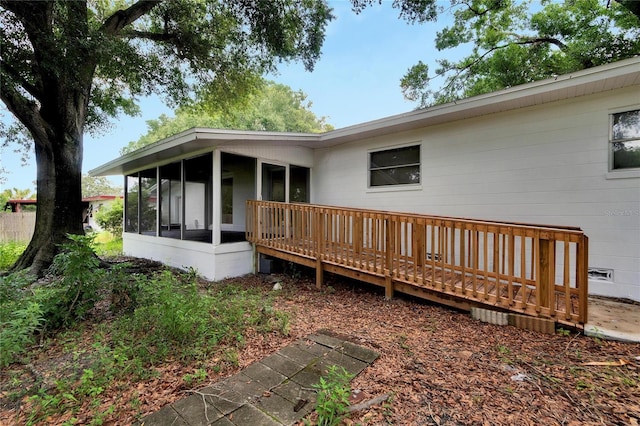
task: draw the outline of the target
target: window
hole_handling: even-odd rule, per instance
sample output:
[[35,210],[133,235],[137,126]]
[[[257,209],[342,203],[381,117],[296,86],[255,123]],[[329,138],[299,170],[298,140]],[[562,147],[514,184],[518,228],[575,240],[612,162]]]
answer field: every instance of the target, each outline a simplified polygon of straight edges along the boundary
[[160,167],[160,201],[159,205],[161,213],[160,216],[160,235],[164,237],[181,239],[182,197],[182,170],[180,162],[175,162]]
[[610,170],[616,170],[636,168],[640,168],[640,110],[635,110],[626,112],[612,114],[611,118],[610,147]]
[[221,197],[222,219],[221,224],[233,224],[233,177],[222,177]]
[[126,188],[125,209],[125,221],[124,228],[125,232],[137,233],[139,229],[139,221],[138,223],[139,211],[138,207],[139,205],[138,199],[139,187],[139,177],[137,173],[135,174],[126,176],[125,183]]
[[420,184],[420,145],[411,146],[391,149],[369,153],[369,186],[372,187],[395,185]]
[[309,195],[310,169],[305,167],[291,165],[290,168],[289,193],[289,202],[309,203],[310,199]]

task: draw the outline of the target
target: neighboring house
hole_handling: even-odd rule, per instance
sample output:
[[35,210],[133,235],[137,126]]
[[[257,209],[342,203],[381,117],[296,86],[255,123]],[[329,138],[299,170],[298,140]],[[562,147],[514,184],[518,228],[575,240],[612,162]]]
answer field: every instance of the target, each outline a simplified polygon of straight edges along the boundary
[[82,199],[83,205],[83,225],[86,231],[87,230],[101,231],[102,229],[95,219],[95,214],[102,209],[109,209],[116,199],[122,199],[124,196],[102,195],[97,195],[99,196],[86,197]]
[[0,242],[12,242],[17,241],[22,242],[29,241],[32,237],[35,224],[36,212],[35,214],[36,200],[30,199],[10,199],[5,204],[0,212]]
[[202,129],[192,129],[160,141],[105,164],[89,172],[93,175],[126,175],[124,253],[154,259],[179,267],[194,267],[204,276],[215,280],[254,271],[253,247],[244,240],[247,200],[256,199],[317,204],[515,222],[580,227],[589,238],[589,293],[640,300],[640,57],[626,60],[447,104],[397,115],[321,134],[303,134]]
[[[124,197],[122,196],[100,195],[98,196],[87,197],[82,199],[83,205],[83,225],[85,229],[100,230],[102,229],[96,221],[94,216],[100,209],[109,208],[116,198],[122,199]],[[33,199],[29,199],[25,200],[8,200],[4,207],[4,211],[9,210],[14,213],[19,213],[23,211],[25,206],[31,206],[35,208],[37,204],[37,200]],[[31,210],[35,213],[34,209]]]
[[5,204],[3,211],[10,211],[13,213],[19,213],[23,211],[25,207],[31,207],[31,206],[35,207],[38,201],[34,199],[9,199]]

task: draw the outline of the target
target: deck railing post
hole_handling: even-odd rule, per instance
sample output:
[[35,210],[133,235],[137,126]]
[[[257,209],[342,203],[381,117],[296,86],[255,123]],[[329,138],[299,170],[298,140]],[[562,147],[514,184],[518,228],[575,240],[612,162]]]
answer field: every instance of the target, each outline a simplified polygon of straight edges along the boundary
[[[539,244],[539,253],[538,262],[539,284],[540,286],[537,290],[537,297],[540,297],[540,306],[544,308],[551,308],[554,299],[555,287],[555,240],[551,239],[542,239],[541,237]],[[552,315],[555,310],[551,310]]]
[[323,282],[323,264],[324,240],[325,236],[324,229],[324,214],[321,208],[314,208],[315,216],[313,231],[313,238],[315,242],[313,245],[316,249],[314,254],[316,262],[316,288],[321,290]]
[[395,222],[392,220],[390,215],[386,215],[384,221],[386,233],[386,239],[385,244],[386,248],[385,259],[385,298],[389,299],[393,298],[393,293],[394,293],[392,276],[393,274],[393,261],[395,249]]
[[589,238],[585,235],[583,235],[577,245],[576,252],[576,269],[577,267],[576,276],[576,286],[578,290],[578,299],[579,303],[578,310],[578,319],[580,323],[586,324],[588,320],[588,245]]

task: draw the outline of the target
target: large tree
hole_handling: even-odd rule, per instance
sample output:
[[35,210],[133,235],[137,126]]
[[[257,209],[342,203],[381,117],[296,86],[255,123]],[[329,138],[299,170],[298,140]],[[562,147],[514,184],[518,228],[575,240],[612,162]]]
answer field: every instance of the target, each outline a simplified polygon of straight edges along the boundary
[[334,128],[326,123],[326,117],[317,117],[311,110],[311,103],[302,91],[294,91],[288,86],[270,81],[263,81],[257,88],[242,101],[221,109],[214,99],[203,99],[191,105],[179,108],[174,116],[170,117],[164,114],[157,119],[147,121],[147,133],[141,136],[138,140],[129,142],[127,146],[120,150],[123,155],[145,146],[193,127],[205,127],[223,129],[315,133],[328,131]]
[[[13,270],[28,268],[38,275],[50,264],[59,244],[65,240],[67,233],[78,234],[83,232],[81,222],[81,172],[84,132],[99,129],[112,117],[120,113],[136,113],[136,97],[157,93],[178,104],[187,103],[194,93],[203,92],[221,102],[241,96],[266,72],[273,71],[279,61],[301,60],[309,71],[318,58],[331,12],[324,0],[223,1],[215,0],[165,0],[131,1],[120,0],[28,1],[0,0],[0,98],[17,121],[30,135],[36,160],[38,205],[35,231],[32,240]],[[4,126],[4,137],[19,134]]]
[[438,60],[438,68],[432,73],[426,64],[421,62],[411,68],[401,80],[401,87],[406,98],[418,102],[421,107],[490,92],[631,57],[640,54],[640,1],[570,0],[558,1],[488,0],[451,0],[454,23],[438,33],[435,42],[437,50],[453,49],[462,46],[471,46],[471,53],[458,61],[443,59]]

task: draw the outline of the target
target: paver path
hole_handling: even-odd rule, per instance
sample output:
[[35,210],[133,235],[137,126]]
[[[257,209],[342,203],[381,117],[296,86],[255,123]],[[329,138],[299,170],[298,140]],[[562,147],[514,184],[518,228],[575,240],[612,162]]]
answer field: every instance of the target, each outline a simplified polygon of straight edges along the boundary
[[326,332],[320,331],[297,341],[264,359],[249,366],[237,374],[198,391],[187,398],[179,400],[144,418],[142,424],[146,426],[186,426],[212,425],[219,426],[252,426],[291,425],[299,421],[314,409],[316,397],[313,387],[332,365],[339,366],[356,376],[375,360],[380,354]]

